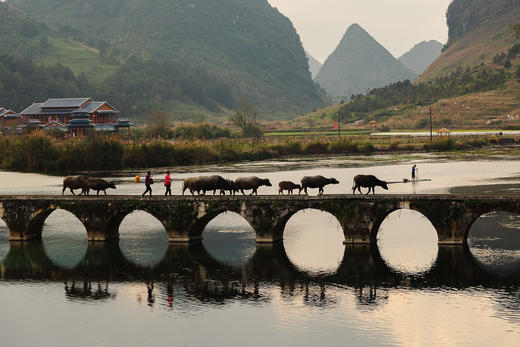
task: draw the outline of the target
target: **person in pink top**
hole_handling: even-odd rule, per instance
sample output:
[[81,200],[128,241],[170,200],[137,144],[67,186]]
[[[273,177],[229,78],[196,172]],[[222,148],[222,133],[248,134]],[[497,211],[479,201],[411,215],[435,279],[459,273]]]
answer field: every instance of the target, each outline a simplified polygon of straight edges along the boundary
[[169,169],[166,173],[164,184],[164,185],[166,188],[165,196],[170,195],[170,196],[172,195],[171,190],[171,178]]

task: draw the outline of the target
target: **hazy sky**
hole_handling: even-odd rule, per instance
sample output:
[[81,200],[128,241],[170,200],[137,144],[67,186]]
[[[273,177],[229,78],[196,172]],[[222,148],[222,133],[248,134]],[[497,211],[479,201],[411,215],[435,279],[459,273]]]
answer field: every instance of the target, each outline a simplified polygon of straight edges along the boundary
[[290,19],[298,32],[305,48],[311,55],[323,63],[336,47],[348,27],[357,22],[397,58],[421,41],[434,39],[446,43],[448,32],[445,15],[449,4],[452,0],[268,0],[270,4]]

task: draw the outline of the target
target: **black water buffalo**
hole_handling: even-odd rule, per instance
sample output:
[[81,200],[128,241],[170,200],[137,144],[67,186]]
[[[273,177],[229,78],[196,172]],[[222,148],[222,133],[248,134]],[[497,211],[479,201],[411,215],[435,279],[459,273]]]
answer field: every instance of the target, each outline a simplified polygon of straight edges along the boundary
[[225,195],[225,192],[228,191],[230,195],[235,195],[238,190],[237,190],[235,182],[231,180],[227,179],[226,178],[226,183],[225,183],[223,188],[221,188],[220,193],[221,195]]
[[270,179],[261,179],[255,176],[251,176],[249,177],[245,177],[237,178],[235,181],[236,189],[240,191],[243,195],[245,195],[244,190],[252,190],[252,193],[249,195],[254,195],[253,194],[257,195],[257,189],[261,186],[272,186],[272,185],[269,180]]
[[319,188],[319,195],[323,195],[324,189],[323,189],[326,185],[333,184],[339,184],[339,180],[338,182],[335,178],[327,178],[317,175],[319,176],[307,176],[303,177],[301,181],[302,185],[302,189],[304,190],[305,194],[308,194],[307,189],[308,188]]
[[82,192],[79,194],[86,194],[86,182],[89,178],[88,176],[84,175],[81,175],[77,176],[68,176],[64,178],[63,183],[62,195],[64,195],[65,189],[69,188],[72,194],[75,195],[74,190],[77,189],[82,189]]
[[360,194],[362,194],[361,187],[368,188],[368,192],[366,194],[368,195],[372,189],[373,194],[375,194],[375,186],[379,186],[386,190],[388,190],[387,182],[379,180],[375,176],[371,175],[358,175],[354,177],[352,190],[354,195],[357,188]]
[[100,178],[89,178],[86,182],[86,195],[89,195],[90,190],[96,190],[98,196],[100,191],[103,191],[105,195],[107,195],[105,190],[111,188],[116,190],[116,186],[112,183]]
[[194,190],[199,194],[205,195],[206,191],[213,191],[214,196],[217,190],[221,191],[223,189],[227,189],[229,185],[227,180],[222,177],[217,175],[211,176],[204,176],[198,177],[194,184]]
[[289,181],[283,181],[279,183],[279,194],[283,195],[283,191],[286,190],[288,191],[288,194],[293,194],[293,190],[296,189],[300,190],[299,191],[298,194],[299,196],[302,190],[302,186]]

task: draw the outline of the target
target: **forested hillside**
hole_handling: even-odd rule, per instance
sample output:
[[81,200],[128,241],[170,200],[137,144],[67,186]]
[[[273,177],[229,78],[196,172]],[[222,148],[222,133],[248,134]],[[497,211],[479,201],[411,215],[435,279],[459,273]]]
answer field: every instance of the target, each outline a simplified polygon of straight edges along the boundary
[[449,30],[449,37],[448,42],[442,54],[424,73],[419,80],[425,80],[454,71],[458,68],[481,64],[491,64],[496,54],[507,51],[515,42],[515,37],[511,33],[511,25],[520,21],[520,0],[454,0],[450,5],[447,12],[447,22]]
[[[265,114],[293,114],[325,105],[325,95],[312,81],[304,51],[298,36],[290,21],[269,5],[266,0],[102,0],[9,0],[10,4],[62,34],[96,48],[102,56],[124,61],[133,56],[140,60],[154,59],[157,68],[174,64],[215,78],[218,85],[226,85],[230,90],[234,101],[245,96]],[[141,76],[149,72],[148,67],[142,67]],[[221,99],[221,106],[228,107]],[[168,76],[173,80],[177,76]]]
[[20,11],[13,8],[4,3],[0,2],[0,46],[3,54],[7,54],[22,58],[53,65],[59,63],[70,67],[74,72],[79,73],[83,72],[88,73],[94,78],[102,78],[118,69],[119,61],[115,59],[110,59],[99,54],[98,50],[73,40],[41,23],[34,20]]

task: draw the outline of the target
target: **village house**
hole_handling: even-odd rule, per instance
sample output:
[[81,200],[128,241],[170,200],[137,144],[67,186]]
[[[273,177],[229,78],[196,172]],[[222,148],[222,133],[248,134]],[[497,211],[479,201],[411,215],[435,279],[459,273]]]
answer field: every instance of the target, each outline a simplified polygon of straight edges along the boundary
[[14,111],[5,109],[5,108],[0,107],[0,132],[11,132],[11,130],[21,125],[22,121],[22,117]]
[[119,119],[119,112],[106,101],[94,101],[90,98],[61,98],[57,99],[49,99],[45,102],[41,103],[34,103],[19,114],[23,117],[23,125],[28,128],[33,128],[37,127],[46,130],[61,130],[68,133],[72,136],[80,136],[85,134],[88,130],[92,130],[111,133],[117,133],[122,128],[128,128],[133,125],[126,119]]

